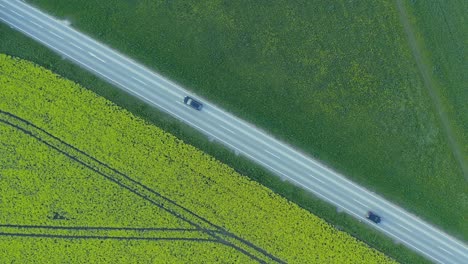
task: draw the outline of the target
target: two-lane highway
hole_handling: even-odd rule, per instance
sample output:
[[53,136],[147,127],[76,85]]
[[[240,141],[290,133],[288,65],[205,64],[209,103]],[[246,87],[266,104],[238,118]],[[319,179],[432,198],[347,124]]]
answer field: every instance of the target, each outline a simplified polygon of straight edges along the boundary
[[[183,104],[184,96],[189,95],[198,98],[175,83],[170,81],[106,46],[77,31],[71,27],[20,1],[12,0],[0,0],[0,20],[95,74],[124,90],[170,114],[230,148],[267,168],[281,177],[311,192],[360,220],[365,221],[377,229],[436,263],[468,263],[468,247],[463,243],[444,233],[377,195],[355,184],[336,172],[253,126],[226,112],[205,100],[201,100],[204,104],[203,111],[197,111]],[[378,213],[382,218],[381,224],[375,225],[364,217],[368,209]]]

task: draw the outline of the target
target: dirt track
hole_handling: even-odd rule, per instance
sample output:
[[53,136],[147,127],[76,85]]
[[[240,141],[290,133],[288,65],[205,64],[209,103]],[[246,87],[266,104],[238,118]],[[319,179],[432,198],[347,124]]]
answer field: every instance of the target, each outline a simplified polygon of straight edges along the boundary
[[440,95],[434,83],[427,64],[423,60],[423,56],[421,52],[422,48],[416,40],[413,28],[409,20],[408,13],[402,0],[396,0],[396,3],[402,25],[404,29],[411,52],[414,58],[423,81],[424,85],[428,91],[435,108],[436,109],[443,128],[444,133],[448,139],[450,150],[451,148],[453,154],[460,166],[466,180],[468,180],[468,165],[466,160],[465,160],[459,145],[454,136],[449,120],[441,102]]

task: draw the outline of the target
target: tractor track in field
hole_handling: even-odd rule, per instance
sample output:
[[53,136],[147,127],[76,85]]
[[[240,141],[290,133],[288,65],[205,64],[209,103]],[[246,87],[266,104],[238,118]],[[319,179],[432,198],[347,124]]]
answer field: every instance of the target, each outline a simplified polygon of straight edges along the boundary
[[137,240],[160,241],[182,241],[205,242],[220,242],[216,239],[193,238],[185,237],[149,237],[127,236],[110,236],[88,235],[62,235],[58,234],[26,233],[18,233],[4,232],[0,232],[0,236],[21,237],[51,238],[72,239],[89,239],[112,240]]
[[[34,138],[44,144],[98,174],[151,203],[193,226],[198,230],[203,232],[214,239],[211,240],[232,248],[256,261],[260,263],[287,263],[264,249],[255,245],[251,242],[236,235],[213,223],[201,216],[180,205],[173,200],[161,194],[104,163],[86,153],[56,137],[48,132],[26,120],[11,113],[0,110],[0,123],[10,126],[23,133]],[[21,236],[28,236],[28,234],[14,233],[0,233],[0,235]],[[75,238],[94,238],[98,239],[98,237],[86,236],[75,236]],[[64,238],[71,238],[61,235],[52,235],[49,237]],[[29,236],[39,237],[40,233]]]
[[440,94],[433,79],[428,65],[424,62],[424,58],[422,52],[423,49],[417,41],[413,27],[409,19],[408,11],[405,6],[402,0],[395,0],[400,19],[412,54],[416,63],[419,72],[423,81],[423,83],[428,92],[442,125],[445,136],[447,138],[448,144],[466,180],[468,180],[468,162],[466,161],[459,144],[456,139],[446,112],[443,106]]
[[[204,238],[206,235],[203,230],[192,228],[150,228],[119,227],[69,226],[56,226],[34,225],[0,224],[0,236],[13,236],[34,237],[57,238],[82,239],[103,239],[126,240],[144,240],[155,241],[162,240],[169,241],[173,240],[186,241],[219,242],[214,239]],[[192,236],[188,237],[186,232],[189,232]],[[211,230],[213,233],[217,230]]]

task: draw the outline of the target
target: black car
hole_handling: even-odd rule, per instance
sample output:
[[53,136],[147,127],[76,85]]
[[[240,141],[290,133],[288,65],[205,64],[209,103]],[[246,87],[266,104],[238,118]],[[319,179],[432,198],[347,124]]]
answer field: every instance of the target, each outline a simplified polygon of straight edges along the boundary
[[191,97],[187,96],[184,99],[184,103],[199,111],[202,109],[203,105],[203,104],[197,101]]
[[374,213],[370,211],[368,212],[366,217],[370,220],[377,224],[381,222],[381,217]]

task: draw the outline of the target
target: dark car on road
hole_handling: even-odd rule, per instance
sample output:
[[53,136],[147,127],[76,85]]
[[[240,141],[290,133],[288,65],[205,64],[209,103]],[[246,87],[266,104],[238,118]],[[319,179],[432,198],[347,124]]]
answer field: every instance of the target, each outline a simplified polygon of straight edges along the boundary
[[199,111],[202,109],[203,105],[203,104],[197,101],[191,97],[187,96],[184,99],[184,103]]
[[381,222],[381,217],[374,213],[370,211],[369,211],[366,216],[366,218],[367,218],[377,224]]

